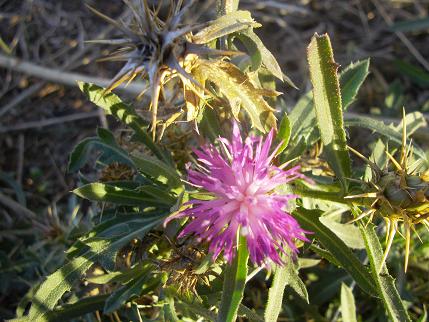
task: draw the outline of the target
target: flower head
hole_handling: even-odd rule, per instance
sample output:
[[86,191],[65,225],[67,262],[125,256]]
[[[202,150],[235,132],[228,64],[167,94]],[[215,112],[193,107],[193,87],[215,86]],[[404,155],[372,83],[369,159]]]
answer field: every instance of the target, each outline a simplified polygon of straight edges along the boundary
[[221,153],[212,145],[208,145],[200,150],[194,150],[199,162],[196,169],[188,169],[190,183],[206,190],[214,196],[212,200],[191,200],[187,203],[189,207],[173,218],[188,217],[194,218],[182,231],[179,237],[190,234],[194,234],[209,243],[209,250],[215,259],[223,250],[225,259],[229,262],[234,258],[237,246],[237,233],[246,236],[250,258],[252,262],[259,265],[265,263],[269,260],[278,264],[283,264],[278,251],[288,254],[295,254],[297,250],[295,239],[306,241],[305,232],[298,223],[285,209],[289,200],[296,198],[296,195],[283,195],[276,193],[275,188],[303,176],[299,171],[299,167],[283,170],[271,164],[277,150],[269,152],[275,131],[271,130],[264,143],[262,137],[248,137],[243,141],[237,123],[233,124],[233,136],[231,142],[224,138],[219,138]]

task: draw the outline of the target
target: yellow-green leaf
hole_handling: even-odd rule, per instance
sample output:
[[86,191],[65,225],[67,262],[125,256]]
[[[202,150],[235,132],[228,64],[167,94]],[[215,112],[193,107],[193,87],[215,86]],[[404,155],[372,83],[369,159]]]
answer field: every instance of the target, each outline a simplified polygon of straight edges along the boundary
[[205,79],[214,83],[229,101],[234,117],[237,117],[241,107],[246,111],[250,118],[253,126],[262,132],[267,132],[272,128],[276,128],[276,119],[273,113],[273,110],[265,100],[263,96],[264,91],[256,87],[245,74],[240,71],[236,66],[228,62],[222,61],[213,62],[203,61],[196,67],[196,72],[199,72],[207,78]]

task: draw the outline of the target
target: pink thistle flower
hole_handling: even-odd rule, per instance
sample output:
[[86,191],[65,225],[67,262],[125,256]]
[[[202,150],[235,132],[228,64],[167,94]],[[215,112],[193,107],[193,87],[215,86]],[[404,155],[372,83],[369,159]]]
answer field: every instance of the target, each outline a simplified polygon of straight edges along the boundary
[[294,241],[298,239],[308,241],[304,234],[309,232],[302,230],[298,223],[285,209],[289,200],[295,199],[297,195],[283,195],[275,193],[275,188],[292,181],[297,178],[305,178],[299,171],[299,165],[285,171],[271,164],[278,147],[270,154],[269,153],[275,131],[271,130],[264,143],[262,138],[249,137],[243,142],[237,123],[233,123],[233,136],[231,142],[224,138],[219,138],[219,142],[222,148],[220,153],[213,145],[204,146],[200,151],[194,150],[199,162],[195,170],[188,168],[189,181],[194,185],[203,188],[215,197],[211,200],[191,200],[185,204],[190,206],[178,214],[167,219],[190,217],[194,219],[179,233],[179,238],[189,234],[196,234],[200,240],[206,240],[209,244],[209,249],[215,260],[223,250],[225,259],[230,263],[236,254],[238,232],[246,237],[250,260],[257,265],[268,264],[269,260],[280,265],[283,264],[278,250],[288,255],[295,255],[298,251]]

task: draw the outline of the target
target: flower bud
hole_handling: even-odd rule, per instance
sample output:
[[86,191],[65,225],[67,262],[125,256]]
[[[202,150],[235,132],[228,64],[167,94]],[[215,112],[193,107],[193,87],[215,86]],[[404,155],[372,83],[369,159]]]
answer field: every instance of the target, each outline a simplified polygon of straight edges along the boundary
[[390,185],[385,189],[384,194],[385,196],[392,206],[396,206],[404,208],[408,207],[412,202],[412,200],[408,192],[394,185]]

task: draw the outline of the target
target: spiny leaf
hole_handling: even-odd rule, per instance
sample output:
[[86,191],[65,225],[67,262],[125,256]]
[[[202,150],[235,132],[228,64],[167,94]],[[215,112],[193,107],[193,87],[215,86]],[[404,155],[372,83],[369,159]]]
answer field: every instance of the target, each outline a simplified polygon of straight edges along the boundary
[[329,164],[342,184],[344,191],[347,191],[347,182],[346,178],[350,177],[351,171],[351,167],[350,158],[348,153],[346,135],[343,126],[342,103],[340,88],[337,73],[338,66],[334,60],[330,40],[327,34],[320,36],[315,33],[308,48],[308,59],[310,67],[310,73],[313,86],[313,94],[317,121],[322,141],[326,150],[327,158]]
[[276,321],[277,320],[282,308],[283,298],[285,287],[288,285],[293,288],[298,295],[302,298],[308,302],[308,296],[306,286],[300,278],[298,272],[296,263],[290,258],[283,258],[286,264],[282,267],[278,267],[275,269],[273,281],[268,294],[268,300],[267,305],[265,311],[265,322]]
[[343,110],[347,110],[348,107],[354,102],[357,95],[359,89],[368,75],[369,73],[369,66],[370,62],[369,58],[364,60],[355,62],[350,64],[341,72],[340,77],[340,83],[342,102],[342,106]]
[[[29,321],[47,321],[46,316],[56,305],[65,292],[69,291],[77,280],[95,263],[99,261],[100,257],[104,256],[108,253],[116,252],[134,238],[141,238],[147,232],[154,227],[160,224],[165,217],[165,214],[161,215],[158,213],[150,215],[143,216],[137,221],[134,216],[131,216],[133,223],[129,226],[132,230],[118,236],[108,239],[97,238],[90,240],[86,243],[89,249],[80,256],[73,259],[48,277],[40,286],[32,299],[32,304],[28,316],[24,317]],[[126,217],[123,217],[121,222],[126,223]]]
[[98,310],[102,310],[106,300],[109,294],[101,295],[84,298],[80,299],[78,302],[70,304],[66,304],[46,314],[45,321],[53,322],[60,321],[68,321],[82,316],[89,313],[94,312]]
[[[382,263],[383,251],[378,238],[374,230],[375,226],[370,224],[365,227],[361,222],[359,226],[366,244],[367,254],[370,262],[371,272],[377,288],[380,297],[388,314],[390,321],[399,322],[404,322],[411,321],[406,308],[400,297],[396,288],[394,279],[390,276],[386,265]],[[378,271],[382,265],[381,273]]]
[[108,144],[104,142],[98,137],[91,137],[83,140],[77,144],[70,155],[68,167],[68,172],[75,172],[81,169],[85,164],[88,160],[89,155],[92,148],[96,147],[100,149],[103,153],[112,155],[118,162],[126,164],[133,166],[132,162],[129,157],[126,151],[116,145]]
[[205,76],[207,80],[213,82],[226,97],[230,103],[233,115],[237,118],[241,107],[246,111],[250,118],[253,126],[262,132],[267,132],[272,128],[276,128],[276,119],[273,113],[273,110],[264,99],[262,94],[263,90],[255,87],[246,75],[241,72],[235,65],[224,61],[210,62],[202,60],[196,68],[201,74]]
[[[292,110],[289,116],[292,128],[291,142],[288,155],[293,158],[302,154],[306,147],[311,147],[319,138],[318,130],[315,124],[315,119],[316,117],[314,109],[313,96],[311,91],[302,96]],[[368,73],[369,58],[366,60],[349,64],[340,75],[340,85],[342,97],[343,110],[347,109],[350,104],[354,101],[358,91]]]
[[246,306],[242,304],[241,303],[238,309],[238,314],[239,316],[247,318],[250,322],[264,322],[264,319],[262,318]]

